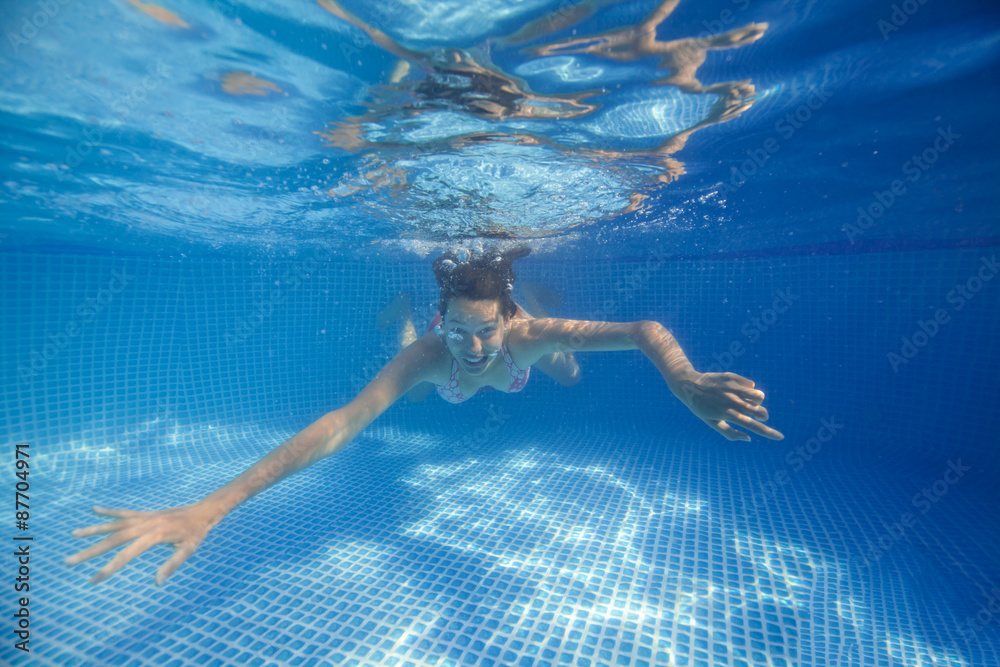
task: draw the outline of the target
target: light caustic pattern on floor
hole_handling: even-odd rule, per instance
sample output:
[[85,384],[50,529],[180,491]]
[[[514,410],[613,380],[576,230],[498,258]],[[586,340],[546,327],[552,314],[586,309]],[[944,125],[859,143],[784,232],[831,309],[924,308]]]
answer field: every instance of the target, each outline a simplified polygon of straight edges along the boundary
[[[364,437],[340,455],[303,472],[234,512],[162,590],[149,585],[165,552],[155,550],[97,588],[88,588],[82,566],[49,584],[37,629],[39,651],[15,664],[104,665],[462,665],[733,665],[782,667],[876,665],[973,667],[979,663],[929,640],[919,620],[927,602],[908,599],[901,581],[889,578],[899,604],[891,611],[876,606],[872,577],[849,568],[847,554],[857,551],[863,541],[840,534],[839,516],[826,515],[830,488],[793,489],[752,513],[738,501],[749,485],[739,462],[699,445],[623,436],[515,437],[465,456],[448,456],[454,445],[435,434],[384,431],[377,437]],[[123,504],[153,508],[190,502],[244,468],[283,433],[261,433],[255,450],[232,448],[227,461],[158,473],[163,479],[130,480],[114,487],[46,499],[54,553],[79,549],[68,531],[85,523],[88,504],[114,496]]]

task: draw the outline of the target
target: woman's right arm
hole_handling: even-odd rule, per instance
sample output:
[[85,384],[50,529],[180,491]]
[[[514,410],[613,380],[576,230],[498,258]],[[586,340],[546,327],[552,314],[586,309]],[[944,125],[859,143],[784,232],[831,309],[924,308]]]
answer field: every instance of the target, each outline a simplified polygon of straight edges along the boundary
[[156,544],[167,543],[174,545],[175,553],[158,569],[155,580],[159,586],[195,551],[210,530],[238,505],[271,486],[341,449],[403,394],[420,382],[429,379],[444,349],[434,337],[424,336],[402,351],[386,365],[355,399],[345,406],[325,415],[278,447],[230,482],[194,504],[152,512],[92,508],[95,513],[116,518],[113,522],[75,530],[72,534],[76,537],[113,533],[102,541],[66,559],[66,564],[73,565],[125,544],[132,542],[92,577],[90,583],[95,584],[109,577],[134,558]]

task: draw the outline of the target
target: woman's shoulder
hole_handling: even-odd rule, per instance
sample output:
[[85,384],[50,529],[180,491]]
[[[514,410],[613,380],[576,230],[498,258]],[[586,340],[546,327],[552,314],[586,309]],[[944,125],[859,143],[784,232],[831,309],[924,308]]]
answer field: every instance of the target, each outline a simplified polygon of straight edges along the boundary
[[544,323],[544,320],[515,318],[511,322],[510,329],[506,338],[505,344],[515,364],[520,368],[527,368],[543,355],[539,353],[540,340],[538,334],[539,325]]
[[450,380],[452,356],[445,345],[433,331],[429,331],[415,341],[401,352],[412,358],[414,363],[419,364],[423,379],[437,384],[446,384]]

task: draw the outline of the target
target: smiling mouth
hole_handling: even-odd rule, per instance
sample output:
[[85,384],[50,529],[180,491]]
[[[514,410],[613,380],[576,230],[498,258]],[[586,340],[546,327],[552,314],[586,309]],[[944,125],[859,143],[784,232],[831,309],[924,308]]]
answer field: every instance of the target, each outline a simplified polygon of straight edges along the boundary
[[490,355],[487,355],[476,357],[463,356],[462,359],[469,367],[474,368],[481,368],[485,366],[487,362],[490,358]]

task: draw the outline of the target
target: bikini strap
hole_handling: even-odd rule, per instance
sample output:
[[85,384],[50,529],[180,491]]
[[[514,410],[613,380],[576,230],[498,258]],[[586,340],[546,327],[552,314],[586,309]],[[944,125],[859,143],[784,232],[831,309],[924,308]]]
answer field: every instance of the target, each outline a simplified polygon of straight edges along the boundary
[[524,371],[515,365],[510,354],[505,342],[504,342],[501,349],[504,361],[507,366],[510,373],[523,373]]

